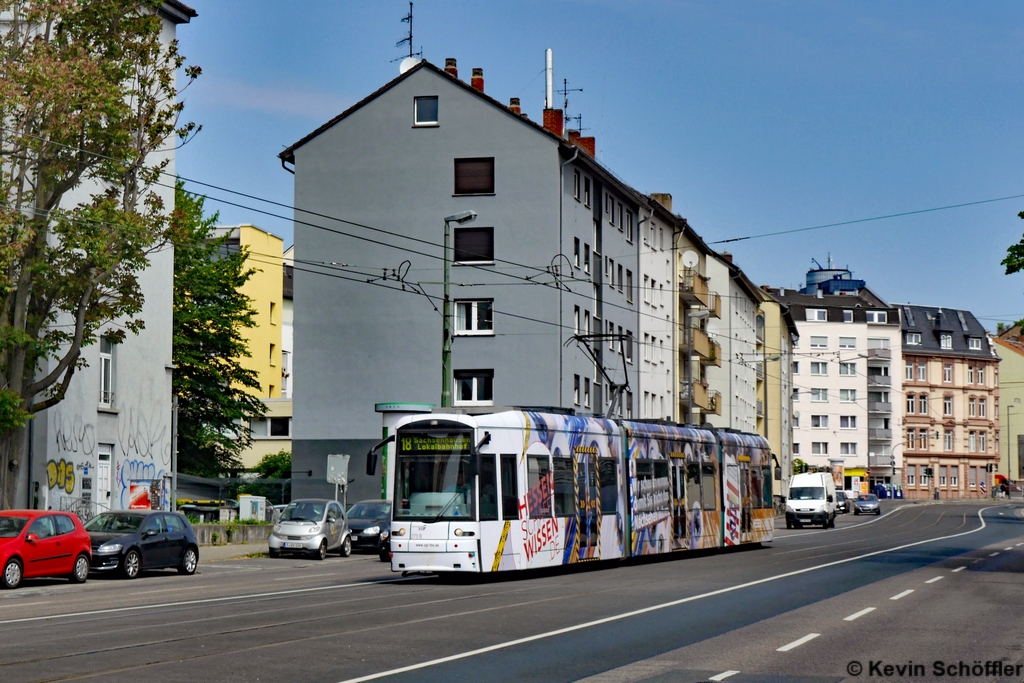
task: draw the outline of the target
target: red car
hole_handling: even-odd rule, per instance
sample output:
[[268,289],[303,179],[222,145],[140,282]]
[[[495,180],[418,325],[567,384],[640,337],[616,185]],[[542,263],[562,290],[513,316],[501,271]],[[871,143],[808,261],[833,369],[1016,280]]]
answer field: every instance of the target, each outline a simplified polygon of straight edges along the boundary
[[76,515],[50,511],[26,510],[0,511],[0,587],[11,589],[18,587],[24,578],[43,577],[68,577],[72,583],[84,583],[88,577],[91,559],[91,543],[89,535]]

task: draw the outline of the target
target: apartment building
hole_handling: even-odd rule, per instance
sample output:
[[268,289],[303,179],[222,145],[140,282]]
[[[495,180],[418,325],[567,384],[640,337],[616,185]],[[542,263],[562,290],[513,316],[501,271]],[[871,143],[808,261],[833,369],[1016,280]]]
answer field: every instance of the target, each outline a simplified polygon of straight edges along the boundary
[[1000,359],[999,370],[999,400],[1002,406],[999,416],[1001,427],[1001,458],[997,471],[1016,481],[1024,480],[1024,408],[1024,342],[1021,338],[1021,327],[1013,326],[990,338]]
[[[904,487],[908,498],[932,498],[937,491],[940,498],[981,498],[992,493],[993,474],[986,470],[1000,461],[999,404],[999,358],[984,328],[970,311],[907,304],[902,306],[902,356]],[[926,476],[929,467],[933,476]]]
[[793,425],[792,421],[793,377],[793,349],[799,335],[798,329],[788,306],[782,303],[762,288],[766,299],[760,303],[759,321],[763,322],[759,327],[760,334],[757,339],[762,369],[758,376],[758,400],[761,406],[758,419],[758,433],[764,435],[771,445],[771,451],[775,457],[774,465],[778,465],[784,474],[780,479],[773,479],[773,495],[788,497],[789,476],[784,475],[792,471]]
[[780,288],[767,290],[780,302],[789,307],[799,334],[793,353],[792,367],[793,389],[793,456],[812,466],[831,469],[838,477],[841,470],[844,487],[864,490],[878,483],[897,484],[900,480],[902,454],[898,438],[902,377],[895,369],[901,367],[899,309],[891,306],[865,286],[831,295],[815,288],[813,293],[800,293]]

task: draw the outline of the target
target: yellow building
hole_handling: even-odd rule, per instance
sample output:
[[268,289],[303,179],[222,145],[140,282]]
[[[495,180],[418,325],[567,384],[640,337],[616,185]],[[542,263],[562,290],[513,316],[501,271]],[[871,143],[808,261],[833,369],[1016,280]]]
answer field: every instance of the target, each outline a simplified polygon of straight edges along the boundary
[[252,421],[250,429],[254,444],[242,455],[242,466],[248,469],[256,465],[264,455],[290,449],[292,405],[289,391],[282,399],[282,386],[287,379],[282,357],[284,318],[284,275],[285,271],[283,242],[281,238],[252,225],[243,225],[217,227],[218,235],[228,234],[227,249],[232,253],[242,250],[247,252],[246,268],[254,271],[242,289],[255,313],[255,326],[241,330],[251,356],[240,360],[241,365],[256,372],[260,387],[259,391],[247,390],[262,399],[267,407],[266,419]]
[[758,433],[767,438],[776,461],[771,465],[782,467],[782,480],[773,479],[773,494],[777,496],[788,496],[789,475],[792,471],[792,377],[793,341],[798,335],[796,325],[788,308],[762,289],[764,297],[760,307],[757,347],[763,363],[757,382],[758,402],[762,406],[757,419]]
[[999,383],[1000,419],[1003,425],[1003,433],[1000,442],[1000,462],[996,471],[1007,475],[1012,480],[1024,480],[1024,458],[1021,458],[1021,438],[1024,434],[1024,342],[1021,338],[1021,328],[1014,326],[993,337],[995,351],[1001,359],[999,366]]

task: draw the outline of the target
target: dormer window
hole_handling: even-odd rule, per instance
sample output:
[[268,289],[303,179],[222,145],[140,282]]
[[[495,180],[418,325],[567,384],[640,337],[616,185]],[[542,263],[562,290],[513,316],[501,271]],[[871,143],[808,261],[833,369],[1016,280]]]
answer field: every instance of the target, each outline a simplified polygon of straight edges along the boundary
[[948,334],[941,334],[940,337],[940,348],[944,350],[952,350],[952,335]]
[[827,309],[806,309],[806,320],[816,322],[827,322]]
[[971,337],[968,341],[970,350],[981,350],[982,348],[981,339],[976,337]]
[[906,333],[906,344],[911,346],[916,345],[921,345],[921,333]]
[[887,311],[866,311],[866,323],[884,324],[887,323]]

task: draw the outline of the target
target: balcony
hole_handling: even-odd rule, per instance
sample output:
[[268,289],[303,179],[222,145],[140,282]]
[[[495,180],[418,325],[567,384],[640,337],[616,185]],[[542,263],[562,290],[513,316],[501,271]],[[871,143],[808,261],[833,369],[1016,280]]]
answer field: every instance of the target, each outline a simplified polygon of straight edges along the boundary
[[708,388],[700,382],[694,381],[689,387],[685,381],[680,383],[680,400],[681,404],[690,404],[691,396],[690,386],[692,386],[692,399],[694,407],[707,411],[711,411],[710,397]]
[[892,429],[870,428],[868,430],[868,438],[874,440],[891,440],[892,436]]
[[679,295],[682,302],[687,305],[695,305],[707,307],[709,302],[709,295],[706,279],[694,270],[690,269],[686,269],[683,274],[680,281]]
[[867,349],[867,356],[868,360],[878,359],[879,360],[891,360],[891,349]]
[[717,293],[711,293],[710,295],[709,312],[711,317],[717,318],[721,319],[721,296]]
[[891,376],[885,375],[871,375],[869,374],[867,379],[868,387],[891,387]]
[[871,468],[891,468],[892,456],[888,455],[868,455],[868,466]]
[[[700,359],[701,365],[712,365],[720,367],[722,353],[720,344],[714,341],[703,331],[698,328],[693,328],[693,354]],[[684,363],[686,359],[686,349],[681,349],[681,358]]]
[[888,402],[872,402],[870,400],[867,404],[868,413],[892,413],[892,404]]
[[721,415],[721,409],[722,397],[720,391],[711,391],[709,397],[709,408],[706,412],[716,415]]

